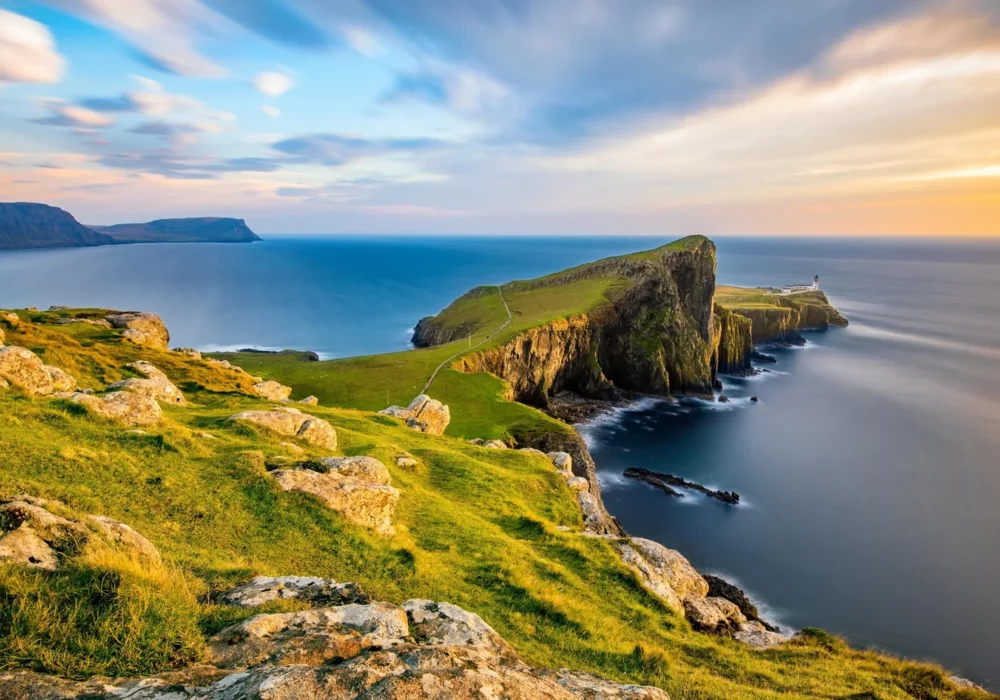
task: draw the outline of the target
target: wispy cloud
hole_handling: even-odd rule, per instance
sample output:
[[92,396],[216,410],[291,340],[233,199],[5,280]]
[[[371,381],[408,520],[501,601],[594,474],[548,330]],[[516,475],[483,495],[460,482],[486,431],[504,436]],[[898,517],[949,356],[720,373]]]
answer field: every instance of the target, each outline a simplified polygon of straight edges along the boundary
[[30,83],[55,83],[61,79],[65,69],[65,61],[58,52],[52,36],[48,29],[43,25],[26,17],[0,9],[0,86],[5,82]]

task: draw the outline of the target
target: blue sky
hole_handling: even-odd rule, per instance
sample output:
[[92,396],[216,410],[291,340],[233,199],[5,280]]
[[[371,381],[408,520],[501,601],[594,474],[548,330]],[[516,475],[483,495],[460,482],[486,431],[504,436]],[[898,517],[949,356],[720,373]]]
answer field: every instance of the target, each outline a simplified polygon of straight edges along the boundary
[[42,201],[64,207],[92,224],[195,215],[239,216],[261,232],[781,234],[1000,234],[1000,6],[990,0],[824,0],[805,3],[769,0],[340,0],[0,0],[0,185],[4,200]]

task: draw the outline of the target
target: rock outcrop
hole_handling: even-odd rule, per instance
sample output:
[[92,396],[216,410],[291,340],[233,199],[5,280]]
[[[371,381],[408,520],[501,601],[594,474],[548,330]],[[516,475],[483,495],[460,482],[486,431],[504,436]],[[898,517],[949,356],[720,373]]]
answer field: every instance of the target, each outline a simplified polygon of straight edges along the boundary
[[[319,607],[292,613],[260,614],[220,631],[209,642],[209,664],[145,679],[72,681],[29,672],[0,674],[0,696],[16,700],[115,700],[126,697],[132,700],[264,700],[409,698],[414,699],[471,698],[521,700],[669,700],[665,692],[653,687],[621,684],[578,671],[537,669],[526,664],[502,637],[478,616],[451,604],[412,599],[401,606],[380,602]],[[234,591],[222,595],[225,600],[234,599]],[[317,583],[322,588],[337,584]]]
[[337,446],[336,432],[327,421],[311,416],[291,407],[275,407],[269,410],[249,410],[234,415],[227,419],[231,422],[252,424],[281,435],[296,437],[310,444],[330,450],[336,450]]
[[254,394],[260,397],[271,401],[282,402],[288,400],[292,391],[291,387],[286,386],[272,380],[268,380],[256,383],[251,387]]
[[155,314],[144,312],[123,312],[109,315],[106,319],[114,328],[123,329],[122,337],[142,347],[165,351],[169,350],[169,333],[161,318]]
[[59,208],[43,204],[18,202],[20,203],[0,203],[0,250],[76,247],[108,245],[115,243],[114,239],[93,230],[81,224],[69,213]]
[[107,388],[111,391],[123,391],[148,396],[162,402],[177,405],[185,405],[186,401],[182,393],[169,379],[163,372],[147,361],[137,361],[127,365],[127,367],[143,375],[144,378],[130,378],[113,383]]
[[127,391],[115,391],[108,394],[101,396],[79,392],[64,395],[69,400],[83,406],[90,412],[102,418],[127,426],[149,426],[157,424],[162,419],[162,410],[154,397]]
[[433,435],[443,435],[450,421],[450,411],[448,406],[426,395],[422,394],[415,397],[407,407],[391,406],[379,412],[380,413],[404,420],[407,426],[417,431]]
[[27,394],[38,396],[43,396],[51,394],[56,390],[52,372],[44,364],[35,354],[26,348],[15,346],[2,346],[0,350],[0,377],[23,390]]
[[149,563],[160,562],[159,552],[151,543],[127,525],[103,516],[88,516],[82,521],[74,521],[52,513],[49,509],[62,505],[57,502],[20,495],[12,501],[0,502],[0,560],[44,570],[55,570],[62,565],[64,558],[74,555],[95,538],[110,546],[128,551],[140,560]]
[[220,596],[220,601],[226,604],[242,607],[255,607],[277,600],[295,600],[308,603],[314,606],[344,605],[351,603],[367,603],[371,601],[357,583],[340,583],[327,579],[295,576],[275,577],[260,576],[248,583],[229,590]]
[[270,473],[284,491],[299,491],[317,496],[330,509],[340,513],[349,521],[387,537],[395,536],[392,518],[401,493],[389,484],[388,472],[382,463],[369,457],[335,458],[329,462],[339,460],[335,467],[328,467],[325,473],[309,468],[279,469]]

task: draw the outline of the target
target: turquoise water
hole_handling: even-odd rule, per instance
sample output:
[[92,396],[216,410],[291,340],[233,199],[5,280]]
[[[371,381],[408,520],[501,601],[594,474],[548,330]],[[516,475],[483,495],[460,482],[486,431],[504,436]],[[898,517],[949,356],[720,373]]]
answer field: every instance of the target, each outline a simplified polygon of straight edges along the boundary
[[[1000,246],[879,241],[720,239],[719,282],[752,285],[796,282],[818,274],[831,299],[851,319],[851,327],[812,334],[805,349],[776,349],[778,364],[754,379],[724,378],[731,404],[645,402],[632,411],[621,411],[586,428],[610,508],[633,534],[651,537],[683,551],[700,569],[722,573],[745,586],[784,627],[822,626],[857,643],[934,661],[995,689],[1000,688],[1000,612],[994,591],[1000,578],[1000,374]],[[407,348],[411,326],[473,286],[535,276],[601,257],[652,247],[668,240],[623,238],[273,238],[252,245],[180,244],[0,253],[0,307],[99,306],[156,311],[170,326],[173,344],[211,349],[245,347],[310,349],[332,358]],[[742,495],[745,504],[733,509],[692,495],[680,502],[620,476],[628,465],[665,471]]]

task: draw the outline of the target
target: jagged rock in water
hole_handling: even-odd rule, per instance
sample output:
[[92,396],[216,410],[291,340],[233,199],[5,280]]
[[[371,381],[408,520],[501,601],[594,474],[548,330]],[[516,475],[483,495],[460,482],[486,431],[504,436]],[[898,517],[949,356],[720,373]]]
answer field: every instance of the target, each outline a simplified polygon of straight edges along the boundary
[[186,401],[182,393],[169,379],[163,372],[147,361],[136,361],[126,366],[143,375],[145,378],[130,378],[113,383],[107,388],[111,391],[125,391],[151,397],[157,400],[176,405],[185,405]]
[[377,459],[367,456],[354,456],[350,457],[332,457],[319,460],[319,464],[329,473],[347,477],[353,477],[365,481],[387,485],[391,483],[391,477],[385,465]]
[[51,394],[55,391],[55,382],[40,358],[28,349],[16,346],[2,346],[0,350],[0,377],[23,390],[27,394],[38,396],[43,396]]
[[234,588],[221,594],[218,599],[225,604],[243,607],[256,607],[272,601],[292,599],[309,603],[315,606],[343,605],[350,603],[366,603],[370,601],[357,583],[339,583],[329,579],[296,576],[274,577],[259,576],[248,583]]
[[620,684],[585,673],[534,668],[525,664],[503,639],[476,615],[450,604],[413,600],[400,607],[386,603],[356,604],[271,615],[259,615],[219,632],[209,643],[212,666],[200,665],[146,679],[71,681],[29,672],[0,674],[0,697],[24,700],[241,700],[367,699],[382,698],[432,699],[469,698],[520,700],[669,700],[666,694],[657,688]]
[[315,396],[311,395],[299,400],[298,403],[306,405],[314,406],[319,404],[319,399]]
[[709,588],[707,583],[683,555],[656,542],[642,538],[634,537],[617,541],[616,545],[624,563],[635,571],[644,585],[660,598],[670,607],[682,615],[685,610],[684,600],[689,597],[702,598],[707,595]]
[[768,630],[763,623],[753,620],[740,624],[739,629],[733,635],[733,639],[756,649],[769,649],[780,645],[788,641],[785,637],[778,633]]
[[230,417],[227,421],[253,424],[280,435],[299,437],[307,443],[335,451],[337,445],[337,436],[333,428],[324,420],[302,413],[296,409],[288,407],[276,407],[269,410],[253,410],[241,412]]
[[107,316],[107,320],[114,328],[125,329],[121,336],[140,346],[165,351],[169,349],[169,333],[161,318],[155,314],[144,312],[125,312]]
[[267,400],[279,402],[288,400],[292,391],[291,387],[286,386],[272,380],[255,383],[252,387],[253,392],[258,396]]
[[82,405],[89,411],[103,418],[128,426],[147,426],[156,424],[161,420],[162,410],[154,398],[141,394],[124,391],[115,391],[100,397],[80,392],[69,394],[65,396],[68,400]]
[[271,473],[283,491],[299,491],[317,496],[331,509],[340,513],[351,522],[374,531],[378,534],[391,537],[396,533],[391,521],[401,492],[391,486],[332,473],[322,473],[307,469],[279,469]]
[[744,591],[735,585],[717,576],[705,575],[704,578],[710,588],[706,594],[710,597],[717,597],[724,598],[735,604],[748,620],[760,622],[769,631],[778,633],[779,629],[762,620],[756,607],[746,595]]
[[406,407],[392,406],[379,412],[381,414],[399,418],[405,421],[407,426],[420,432],[435,435],[442,435],[450,422],[450,412],[449,407],[421,393]]
[[695,629],[704,632],[737,632],[747,621],[736,605],[722,598],[690,595],[683,600],[685,615]]

